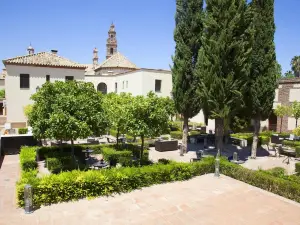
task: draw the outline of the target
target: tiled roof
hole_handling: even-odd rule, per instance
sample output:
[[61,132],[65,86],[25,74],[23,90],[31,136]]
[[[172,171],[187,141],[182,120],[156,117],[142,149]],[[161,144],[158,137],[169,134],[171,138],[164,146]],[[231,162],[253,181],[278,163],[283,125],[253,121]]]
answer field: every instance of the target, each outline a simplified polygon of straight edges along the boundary
[[9,59],[3,60],[4,65],[9,64],[16,64],[27,65],[42,66],[57,67],[78,68],[84,69],[88,66],[78,63],[74,62],[68,59],[61,57],[56,54],[55,54],[48,52],[41,52],[36,54],[21,56]]
[[95,75],[95,69],[94,71],[95,67],[93,64],[86,64],[87,68],[85,70],[85,75]]
[[134,69],[138,69],[136,65],[128,60],[126,57],[119,52],[118,52],[106,60],[97,67],[96,66],[95,70],[99,70],[101,68],[125,68]]

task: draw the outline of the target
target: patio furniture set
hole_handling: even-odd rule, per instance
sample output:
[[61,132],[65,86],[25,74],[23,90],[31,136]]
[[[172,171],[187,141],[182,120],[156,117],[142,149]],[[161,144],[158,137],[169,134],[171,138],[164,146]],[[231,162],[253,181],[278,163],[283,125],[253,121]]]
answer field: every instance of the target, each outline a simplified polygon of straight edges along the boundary
[[[271,143],[273,148],[272,149],[275,153],[274,157],[281,157],[281,155],[285,156],[285,157],[282,162],[286,162],[286,164],[289,164],[291,160],[295,160],[293,158],[294,155],[295,157],[295,150],[287,146],[283,146],[283,141],[286,140],[294,141],[299,140],[299,137],[296,136],[292,134],[287,138],[285,138],[281,137],[277,134],[271,136]],[[269,146],[268,147],[269,149]]]

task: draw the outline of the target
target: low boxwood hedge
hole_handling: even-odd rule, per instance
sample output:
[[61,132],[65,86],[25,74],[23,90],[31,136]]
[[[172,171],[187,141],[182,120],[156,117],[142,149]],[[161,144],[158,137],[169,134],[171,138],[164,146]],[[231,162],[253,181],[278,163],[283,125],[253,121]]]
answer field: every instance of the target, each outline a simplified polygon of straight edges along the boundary
[[300,146],[300,141],[294,141],[288,140],[284,140],[283,142],[283,146],[284,145],[292,147]]
[[171,138],[177,139],[181,140],[183,136],[183,132],[181,131],[171,131],[170,134]]
[[296,154],[296,158],[300,158],[300,146],[296,146],[295,148]]
[[[108,170],[92,170],[86,171],[74,170],[57,174],[53,174],[39,178],[37,176],[37,171],[35,166],[24,166],[24,160],[20,160],[22,168],[21,178],[17,185],[18,206],[24,207],[24,185],[31,184],[34,190],[33,203],[35,207],[55,203],[77,200],[82,198],[104,196],[131,191],[135,189],[168,182],[186,180],[195,176],[201,175],[214,172],[214,158],[211,157],[194,163],[180,163],[170,162],[166,164],[160,163],[149,166],[137,167],[112,168]],[[295,201],[300,202],[300,182],[298,176],[283,176],[280,171],[255,171],[247,169],[235,164],[230,163],[226,159],[222,159],[220,163],[220,172],[225,175],[290,199]],[[35,157],[35,147],[26,153],[27,148],[22,147],[20,156],[24,158],[28,158],[32,161]],[[300,163],[296,164],[296,171],[300,172]]]
[[22,149],[20,153],[20,159],[21,169],[24,171],[28,171],[36,169],[37,167],[36,155],[37,147],[22,147]]
[[298,174],[299,176],[300,174],[300,163],[296,163],[295,166],[295,170]]
[[223,174],[257,187],[284,197],[295,201],[300,202],[300,182],[296,182],[296,180],[291,181],[283,178],[274,176],[271,174],[266,173],[262,171],[255,171],[241,167],[241,166],[231,163],[225,160],[222,160],[220,166],[220,172]]
[[28,128],[19,128],[18,131],[19,134],[27,134],[28,132]]
[[150,166],[115,168],[107,170],[95,170],[83,171],[75,170],[58,174],[54,174],[40,178],[37,178],[35,172],[31,171],[23,175],[17,186],[18,205],[22,207],[24,206],[24,200],[23,196],[24,186],[28,183],[32,185],[34,192],[33,203],[35,207],[48,204],[70,201],[86,198],[111,195],[117,193],[122,193],[131,191],[140,188],[149,186],[155,184],[159,184],[167,182],[187,180],[195,176],[202,175],[208,173],[212,173],[214,169],[214,162],[213,158],[208,158],[202,161],[194,163],[170,163],[166,165],[162,164],[155,164]]

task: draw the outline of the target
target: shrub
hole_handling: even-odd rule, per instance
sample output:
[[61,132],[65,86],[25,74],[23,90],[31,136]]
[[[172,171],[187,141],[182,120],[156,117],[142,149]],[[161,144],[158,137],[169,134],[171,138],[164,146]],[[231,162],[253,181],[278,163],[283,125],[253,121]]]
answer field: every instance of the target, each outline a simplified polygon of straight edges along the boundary
[[191,163],[171,163],[166,165],[160,164],[155,164],[150,166],[138,167],[113,168],[108,170],[97,170],[81,171],[75,170],[58,174],[54,174],[40,178],[33,178],[33,173],[31,178],[22,178],[18,183],[17,190],[18,202],[19,206],[24,206],[24,201],[23,190],[25,183],[33,184],[34,192],[33,204],[36,207],[43,205],[56,203],[76,200],[88,197],[108,196],[117,193],[122,193],[131,191],[136,189],[166,182],[181,181],[189,179],[196,176],[214,172],[214,162],[213,158],[208,158],[199,162]]
[[158,158],[158,163],[163,164],[165,165],[170,163],[171,161],[167,159],[163,158],[159,159]]
[[28,128],[19,128],[18,131],[19,134],[27,134],[28,132]]
[[276,167],[268,170],[265,170],[265,172],[277,177],[280,177],[285,176],[286,172],[286,170],[284,168],[280,167]]
[[171,121],[169,127],[171,132],[174,131],[182,131],[182,127],[183,123],[180,121],[173,121],[172,123]]
[[33,170],[37,168],[36,155],[36,147],[22,147],[20,153],[20,159],[21,169],[24,171],[28,171]]
[[272,175],[262,171],[255,171],[241,167],[241,166],[231,163],[226,160],[221,160],[220,171],[223,174],[244,182],[249,184],[263,189],[274,193],[295,201],[300,202],[300,182],[295,182],[295,180],[292,181],[284,178],[276,177]]
[[284,145],[292,147],[300,146],[300,141],[294,141],[288,140],[284,140],[283,142],[283,146]]
[[169,140],[169,137],[165,136],[163,136],[162,139],[165,140]]
[[295,170],[298,174],[299,176],[300,174],[300,163],[296,163],[295,166]]
[[270,140],[270,136],[265,135],[261,135],[260,134],[259,139],[261,145],[269,144]]
[[182,139],[183,134],[182,131],[172,131],[171,133],[170,131],[171,138],[178,139],[180,139],[178,140]]
[[120,151],[116,151],[116,150],[110,147],[104,147],[102,150],[102,154],[104,159],[107,161],[113,161],[117,163],[117,161],[118,163],[120,158],[132,158],[133,156],[133,155],[132,151],[124,150]]
[[190,131],[190,136],[197,135],[201,134],[201,132],[197,131]]
[[299,158],[300,156],[300,146],[296,146],[295,150],[296,152],[296,158]]
[[63,165],[61,161],[57,158],[49,158],[51,157],[47,158],[46,163],[46,165],[49,171],[54,172],[58,172],[62,170],[63,170]]

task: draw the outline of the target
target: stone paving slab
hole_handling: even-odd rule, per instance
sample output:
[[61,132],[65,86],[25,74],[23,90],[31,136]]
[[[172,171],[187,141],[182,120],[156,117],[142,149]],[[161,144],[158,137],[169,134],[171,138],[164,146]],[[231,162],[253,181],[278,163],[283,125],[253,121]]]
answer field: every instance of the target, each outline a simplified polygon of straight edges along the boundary
[[75,224],[110,224],[114,225],[123,224],[143,224],[147,225],[151,224],[176,225],[185,224],[194,225],[238,225],[300,225],[300,204],[251,186],[241,182],[225,176],[219,178],[215,178],[212,173],[204,176],[197,177],[188,181],[157,185],[128,193],[119,195],[112,197],[104,197],[91,200],[82,200],[75,202],[63,203],[49,206],[45,206],[29,215],[25,215],[22,210],[10,208],[11,212],[4,214],[0,211],[0,224],[11,225],[20,224],[24,225],[29,224],[60,224],[64,225]]
[[5,157],[2,167],[0,170],[0,225],[35,225],[33,224],[41,225],[45,224],[49,225],[104,224],[112,224],[110,225],[127,224],[146,225],[153,224],[157,225],[161,224],[176,225],[184,224],[193,225],[266,225],[300,225],[300,204],[281,197],[225,176],[219,178],[215,178],[212,173],[192,179],[188,181],[171,183],[158,185],[111,197],[103,197],[91,200],[83,200],[46,206],[36,210],[33,214],[25,215],[23,209],[16,209],[15,183],[19,176],[19,155],[9,155]]

